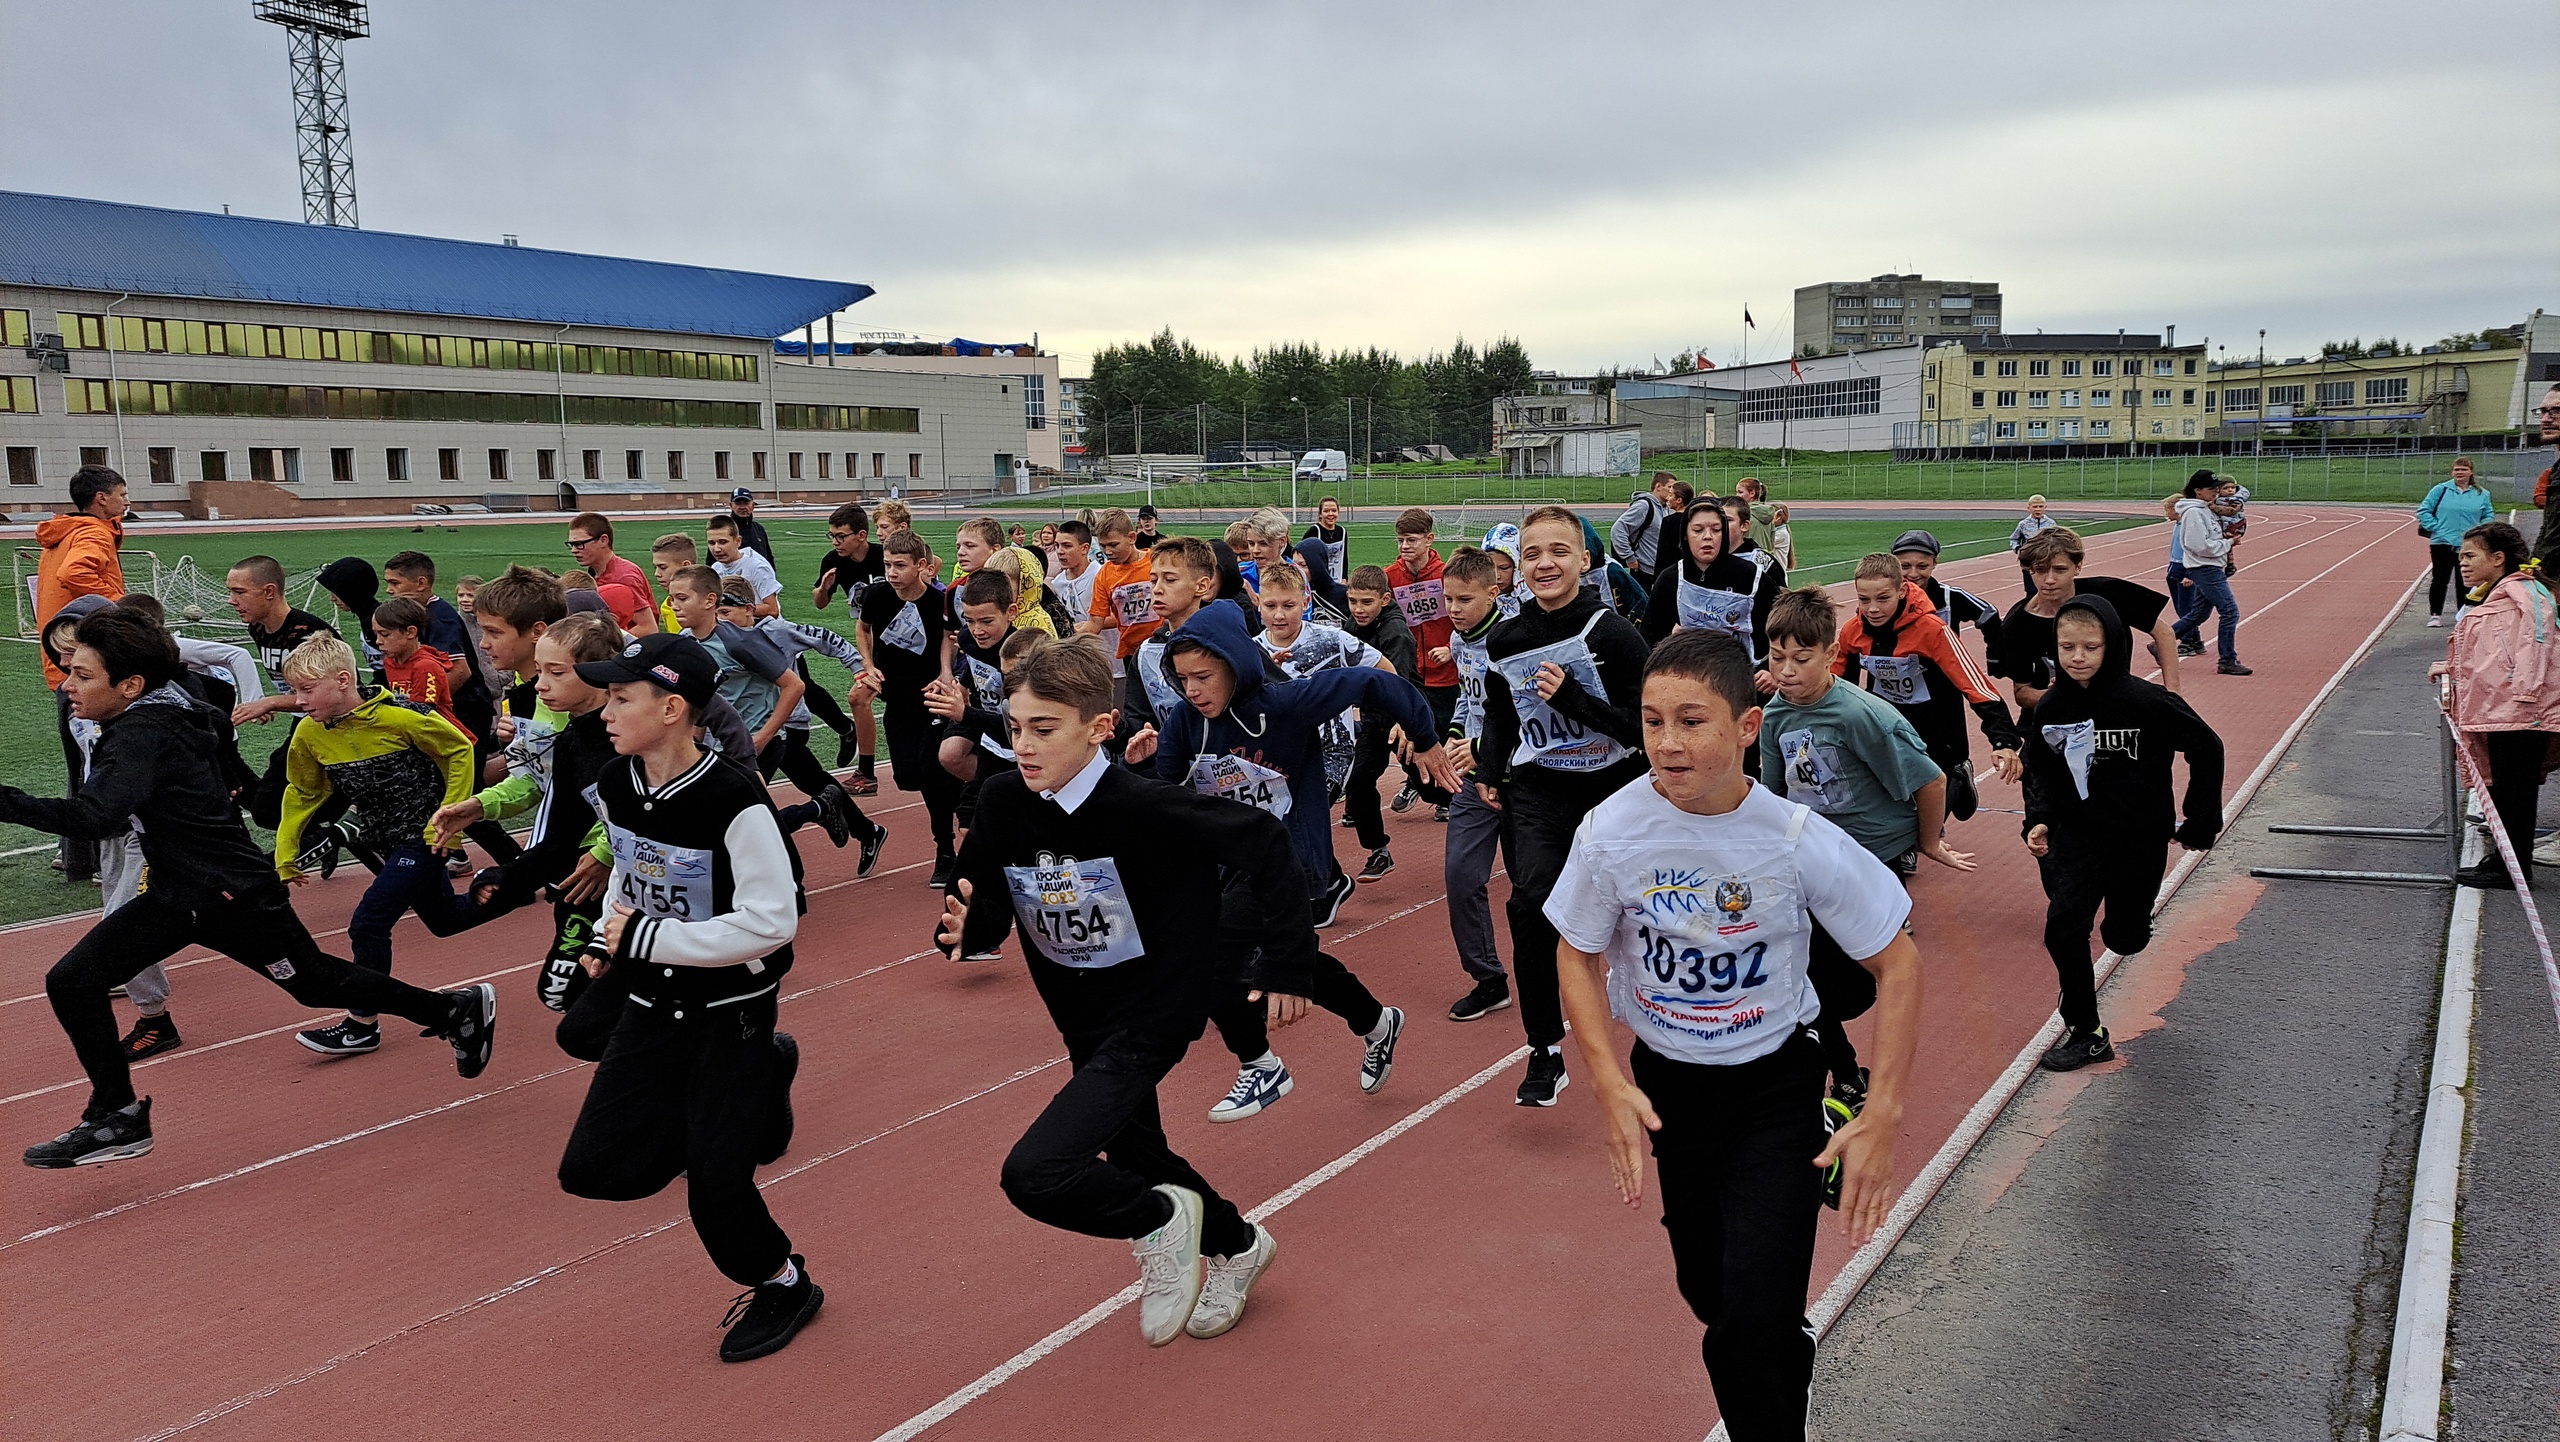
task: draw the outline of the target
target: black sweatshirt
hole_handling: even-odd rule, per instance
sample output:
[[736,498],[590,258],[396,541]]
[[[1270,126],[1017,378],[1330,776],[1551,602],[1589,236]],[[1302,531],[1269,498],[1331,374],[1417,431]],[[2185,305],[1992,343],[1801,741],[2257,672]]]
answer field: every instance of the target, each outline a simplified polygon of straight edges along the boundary
[[517,858],[493,869],[500,873],[498,904],[511,908],[525,904],[539,887],[556,884],[569,875],[586,849],[597,814],[585,795],[617,753],[604,726],[601,706],[589,713],[568,718],[552,740],[546,760],[547,772],[530,843]]
[[1752,596],[1751,634],[1747,643],[1755,662],[1764,662],[1767,654],[1766,619],[1776,599],[1786,588],[1786,572],[1780,565],[1756,563],[1750,556],[1725,552],[1703,569],[1685,557],[1657,577],[1645,611],[1642,634],[1648,643],[1659,644],[1679,625],[1678,593],[1682,580],[1708,589]]
[[1419,659],[1413,634],[1397,606],[1391,602],[1381,607],[1377,619],[1363,627],[1346,614],[1343,628],[1347,634],[1380,652],[1399,675],[1412,684],[1421,685]]
[[[2191,849],[2210,848],[2222,827],[2223,746],[2218,736],[2179,695],[2129,673],[2130,632],[2106,600],[2085,594],[2066,603],[2055,620],[2078,611],[2094,614],[2106,629],[2106,655],[2099,671],[2085,687],[2063,674],[2024,719],[2027,768],[2025,830],[2040,824],[2081,838],[2163,845],[2173,837]],[[2187,756],[2186,821],[2179,825],[2172,795],[2172,755]]]
[[279,885],[273,859],[250,841],[223,774],[219,754],[221,729],[210,711],[173,681],[154,688],[101,728],[79,796],[62,799],[35,797],[13,787],[0,786],[0,819],[54,834],[92,840],[120,837],[141,820],[143,853],[155,892],[192,909]]
[[[1519,775],[1539,774],[1548,779],[1586,776],[1614,788],[1646,769],[1642,752],[1641,691],[1649,648],[1635,626],[1609,609],[1596,593],[1584,589],[1562,608],[1551,612],[1533,601],[1515,617],[1500,623],[1487,640],[1488,658],[1495,662],[1578,636],[1590,625],[1588,643],[1606,695],[1594,697],[1570,677],[1549,702],[1556,712],[1627,747],[1632,755],[1604,770],[1588,773],[1564,773],[1540,766],[1524,767]],[[1497,675],[1487,678],[1483,735],[1477,749],[1478,781],[1498,787],[1516,779],[1509,761],[1519,739],[1519,723],[1510,688]]]
[[[1236,960],[1220,946],[1221,867],[1243,873],[1262,919],[1252,985],[1300,997],[1309,991],[1316,948],[1306,882],[1283,823],[1263,811],[1105,764],[1091,791],[1072,812],[1030,790],[1017,771],[991,776],[984,783],[975,820],[957,858],[957,877],[970,883],[973,897],[960,947],[962,955],[993,949],[1020,922],[1029,970],[1060,1031],[1073,1038],[1139,1029],[1197,1039],[1218,989],[1236,976]],[[1052,959],[1043,946],[1098,941],[1137,948],[1129,959],[1103,966],[1069,966]],[[1119,888],[1086,885],[1097,866],[1117,872]],[[1018,903],[1008,881],[1020,881],[1032,899]]]

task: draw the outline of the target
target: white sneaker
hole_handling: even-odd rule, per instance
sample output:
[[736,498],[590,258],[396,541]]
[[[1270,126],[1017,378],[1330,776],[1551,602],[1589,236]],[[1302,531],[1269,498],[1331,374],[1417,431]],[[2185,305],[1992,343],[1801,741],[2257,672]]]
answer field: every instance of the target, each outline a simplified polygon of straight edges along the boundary
[[1209,1110],[1208,1119],[1214,1123],[1241,1121],[1257,1115],[1293,1091],[1294,1081],[1284,1062],[1275,1057],[1270,1067],[1243,1064],[1229,1093]]
[[2444,618],[2440,615],[2431,614],[2426,623],[2428,628],[2442,628],[2445,624]]
[[1254,1246],[1231,1257],[1205,1257],[1205,1279],[1185,1330],[1192,1338],[1214,1338],[1232,1329],[1242,1317],[1250,1288],[1276,1257],[1276,1239],[1267,1227],[1256,1226]]
[[2550,866],[2560,866],[2560,833],[2556,833],[2536,844],[2532,850],[2532,859],[2537,865]]
[[1164,1183],[1153,1188],[1174,1203],[1174,1215],[1158,1229],[1133,1241],[1132,1248],[1141,1270],[1140,1322],[1143,1336],[1150,1346],[1164,1346],[1181,1334],[1199,1298],[1204,1281],[1199,1240],[1204,1207],[1200,1194],[1189,1189]]

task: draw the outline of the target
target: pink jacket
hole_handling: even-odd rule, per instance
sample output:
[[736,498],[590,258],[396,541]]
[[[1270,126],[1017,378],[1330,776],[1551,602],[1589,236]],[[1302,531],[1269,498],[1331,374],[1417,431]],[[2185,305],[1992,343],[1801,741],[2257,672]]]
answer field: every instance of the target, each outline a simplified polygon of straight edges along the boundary
[[2467,732],[2522,730],[2560,731],[2560,609],[2542,582],[2522,574],[2510,574],[2459,619],[2447,646],[2453,687],[2452,714],[2458,727]]

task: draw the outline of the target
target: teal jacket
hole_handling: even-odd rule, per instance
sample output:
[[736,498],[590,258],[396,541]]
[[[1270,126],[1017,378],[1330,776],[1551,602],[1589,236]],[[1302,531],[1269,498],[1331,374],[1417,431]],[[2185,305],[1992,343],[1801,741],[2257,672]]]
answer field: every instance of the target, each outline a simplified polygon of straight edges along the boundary
[[2458,547],[2464,535],[2472,528],[2495,519],[2495,505],[2487,488],[2476,479],[2468,491],[2457,487],[2449,480],[2437,483],[2427,494],[2418,510],[2418,522],[2433,544]]

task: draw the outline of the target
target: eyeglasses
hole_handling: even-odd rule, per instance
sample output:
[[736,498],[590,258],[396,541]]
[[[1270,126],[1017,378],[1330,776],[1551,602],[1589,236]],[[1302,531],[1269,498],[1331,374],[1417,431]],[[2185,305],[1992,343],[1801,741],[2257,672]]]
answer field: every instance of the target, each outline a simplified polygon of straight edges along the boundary
[[573,537],[566,542],[567,548],[574,552],[603,538],[597,537],[577,538]]

